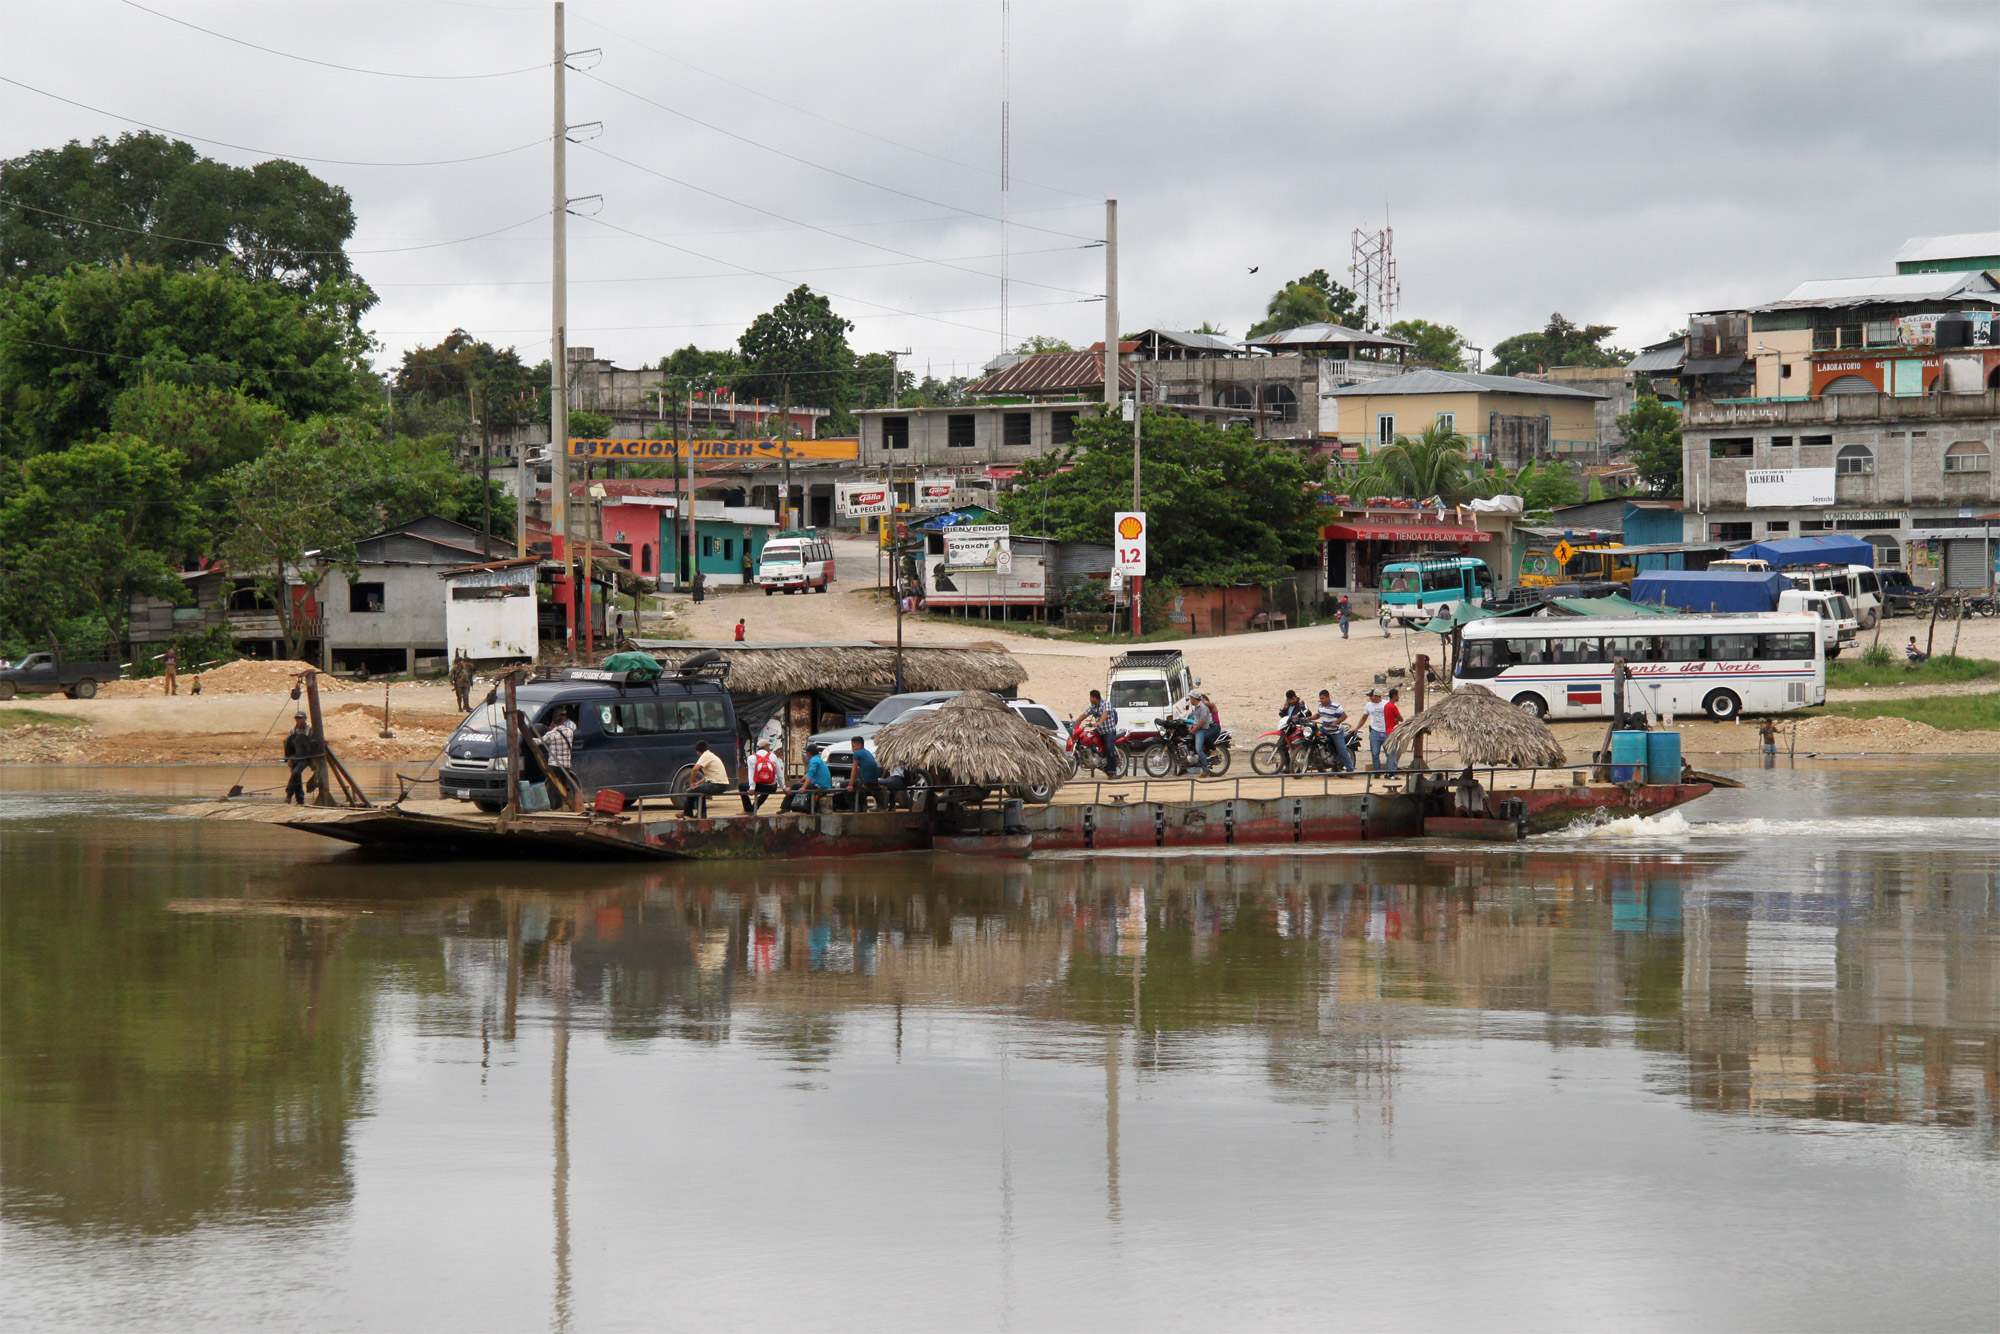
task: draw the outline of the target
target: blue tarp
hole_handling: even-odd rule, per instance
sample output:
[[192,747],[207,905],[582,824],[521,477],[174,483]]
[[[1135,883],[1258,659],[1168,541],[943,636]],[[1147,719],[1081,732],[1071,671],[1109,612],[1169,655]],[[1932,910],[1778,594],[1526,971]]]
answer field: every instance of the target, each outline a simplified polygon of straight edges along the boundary
[[1769,540],[1746,546],[1732,553],[1732,559],[1763,559],[1778,567],[1827,563],[1842,565],[1852,564],[1873,567],[1875,563],[1875,548],[1862,538],[1840,535],[1823,535]]
[[1636,573],[1630,597],[1636,602],[1653,603],[1692,612],[1767,612],[1777,608],[1779,594],[1791,585],[1780,574],[1731,571],[1654,570]]

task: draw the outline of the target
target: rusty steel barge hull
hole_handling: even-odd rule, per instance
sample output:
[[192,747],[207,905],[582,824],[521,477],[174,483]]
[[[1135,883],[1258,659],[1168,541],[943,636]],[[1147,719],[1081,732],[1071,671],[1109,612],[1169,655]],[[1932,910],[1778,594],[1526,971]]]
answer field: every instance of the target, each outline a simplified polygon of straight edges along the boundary
[[[179,814],[281,826],[364,847],[451,858],[742,860],[848,857],[934,849],[966,851],[978,843],[924,811],[713,816],[687,819],[665,812],[642,811],[608,819],[557,813],[512,819],[470,813],[459,802],[421,801],[371,808],[304,808],[222,802],[176,808]],[[1448,795],[1438,787],[1410,792],[1399,788],[1244,795],[1248,783],[1222,784],[1231,794],[1208,797],[1207,784],[1177,783],[1169,795],[1133,783],[1130,793],[1064,789],[1049,806],[1027,806],[1020,816],[1036,852],[1189,847],[1328,844],[1425,838],[1425,818],[1448,815]],[[1512,824],[1512,837],[1551,832],[1593,815],[1610,818],[1656,814],[1686,804],[1714,790],[1708,782],[1496,788],[1489,793],[1494,818]],[[1124,796],[1123,800],[1077,800],[1078,796]]]

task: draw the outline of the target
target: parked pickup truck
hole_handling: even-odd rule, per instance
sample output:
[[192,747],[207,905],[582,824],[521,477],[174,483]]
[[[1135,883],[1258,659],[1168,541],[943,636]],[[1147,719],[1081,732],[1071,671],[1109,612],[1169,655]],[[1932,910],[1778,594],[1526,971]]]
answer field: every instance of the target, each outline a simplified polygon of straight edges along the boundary
[[10,668],[0,672],[0,700],[10,699],[21,693],[51,693],[59,690],[71,698],[93,698],[99,683],[120,679],[121,665],[115,662],[81,663],[62,661],[54,654],[45,652],[28,655]]

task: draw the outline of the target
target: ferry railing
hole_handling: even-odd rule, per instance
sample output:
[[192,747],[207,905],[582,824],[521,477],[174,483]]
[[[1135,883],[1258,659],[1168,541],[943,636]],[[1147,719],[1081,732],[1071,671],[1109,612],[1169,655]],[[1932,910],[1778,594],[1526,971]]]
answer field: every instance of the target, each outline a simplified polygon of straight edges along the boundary
[[[1331,795],[1334,783],[1361,784],[1363,795],[1373,795],[1376,780],[1405,782],[1414,776],[1446,783],[1462,775],[1468,766],[1426,767],[1420,769],[1368,770],[1207,778],[1193,775],[1164,779],[1159,778],[1068,780],[1058,791],[1087,786],[1091,789],[1090,804],[1117,805],[1143,804],[1164,798],[1154,796],[1154,788],[1167,789],[1177,794],[1185,785],[1187,803],[1245,799],[1241,789],[1245,782],[1279,785],[1277,793],[1261,792],[1254,799],[1280,799],[1294,795]],[[1485,789],[1496,792],[1498,777],[1528,775],[1528,790],[1534,790],[1542,774],[1562,774],[1586,776],[1603,767],[1599,762],[1531,766],[1469,765],[1476,779],[1483,773]],[[1301,785],[1303,792],[1293,792],[1293,785]]]

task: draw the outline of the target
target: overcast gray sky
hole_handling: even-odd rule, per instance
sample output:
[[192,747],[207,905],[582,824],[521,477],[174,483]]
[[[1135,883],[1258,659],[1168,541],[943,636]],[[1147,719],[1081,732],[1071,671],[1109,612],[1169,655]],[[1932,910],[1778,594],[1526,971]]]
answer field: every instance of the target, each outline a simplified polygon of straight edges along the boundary
[[[1990,95],[2000,59],[2000,4],[1085,4],[1018,0],[1012,6],[1011,340],[1039,332],[1086,343],[1102,331],[1102,199],[1120,202],[1122,327],[1220,325],[1240,337],[1279,282],[1320,266],[1345,279],[1352,229],[1393,223],[1406,316],[1453,323],[1483,346],[1562,314],[1619,327],[1613,342],[1632,348],[1681,328],[1687,311],[1773,298],[1804,278],[1885,273],[1905,237],[2000,227],[2000,116]],[[834,295],[859,351],[914,348],[916,369],[963,373],[1000,350],[1000,0],[942,4],[641,4],[578,0],[568,6],[570,49],[604,48],[588,72],[569,76],[569,121],[603,121],[603,135],[569,151],[569,193],[604,196],[598,219],[570,222],[571,340],[632,366],[689,343],[723,347],[798,281]],[[443,167],[307,164],[354,195],[356,264],[382,297],[369,320],[390,359],[459,325],[536,361],[547,353],[551,5],[460,0],[278,4],[145,0],[151,10],[298,58],[413,75],[530,71],[496,78],[412,79],[329,68],[193,31],[119,0],[19,3],[0,3],[0,75],[101,109],[93,112],[0,83],[0,157],[153,123],[237,164],[279,155],[397,164],[523,150]]]

